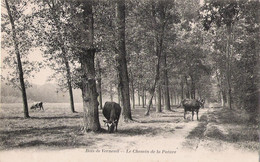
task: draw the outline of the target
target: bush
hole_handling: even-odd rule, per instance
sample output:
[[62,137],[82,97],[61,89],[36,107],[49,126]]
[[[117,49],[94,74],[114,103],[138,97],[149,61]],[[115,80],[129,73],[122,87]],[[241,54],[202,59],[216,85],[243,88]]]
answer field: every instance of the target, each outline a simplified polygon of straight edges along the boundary
[[204,115],[204,114],[200,117],[200,121],[205,122],[209,121],[208,120],[208,119],[207,115]]
[[204,136],[210,137],[212,138],[224,140],[226,139],[226,135],[228,134],[226,130],[222,127],[217,125],[212,124],[208,124],[208,125],[204,133]]

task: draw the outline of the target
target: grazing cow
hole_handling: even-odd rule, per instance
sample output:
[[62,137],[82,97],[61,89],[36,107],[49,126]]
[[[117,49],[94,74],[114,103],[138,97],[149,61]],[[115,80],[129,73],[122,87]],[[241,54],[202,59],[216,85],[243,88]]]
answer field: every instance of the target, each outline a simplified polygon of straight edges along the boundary
[[117,131],[117,127],[121,112],[121,108],[120,105],[114,102],[106,102],[103,108],[103,114],[107,120],[104,120],[104,121],[108,128],[109,133],[113,133],[114,132],[114,128],[116,127],[116,131]]
[[40,109],[44,110],[43,106],[43,102],[36,102],[35,104],[34,102],[30,109],[35,109],[36,111],[36,108],[40,108],[38,109],[42,110]]
[[201,102],[201,101],[194,99],[185,99],[181,101],[181,105],[183,105],[184,109],[184,119],[186,119],[186,113],[187,111],[191,111],[192,113],[192,120],[193,122],[194,111],[196,112],[197,116],[197,121],[198,119],[198,114],[200,107],[202,107],[204,103]]

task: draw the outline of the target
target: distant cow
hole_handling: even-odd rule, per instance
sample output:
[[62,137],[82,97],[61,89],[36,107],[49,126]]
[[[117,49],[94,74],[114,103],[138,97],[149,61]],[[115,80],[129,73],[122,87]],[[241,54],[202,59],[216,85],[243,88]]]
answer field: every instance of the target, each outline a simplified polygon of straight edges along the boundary
[[201,107],[205,104],[204,103],[198,100],[194,99],[184,99],[181,101],[181,105],[179,107],[182,105],[184,108],[184,119],[186,119],[186,113],[187,111],[191,111],[192,113],[192,120],[193,122],[194,111],[196,112],[197,116],[197,121],[198,119],[198,114],[200,107]]
[[35,104],[34,102],[30,109],[35,109],[36,111],[36,108],[40,108],[38,109],[42,110],[40,109],[44,110],[43,106],[43,102],[36,102]]
[[106,102],[103,108],[103,114],[107,120],[104,120],[104,121],[108,128],[109,133],[113,133],[114,132],[114,128],[116,127],[116,131],[117,131],[117,127],[121,112],[121,108],[120,105],[114,102]]

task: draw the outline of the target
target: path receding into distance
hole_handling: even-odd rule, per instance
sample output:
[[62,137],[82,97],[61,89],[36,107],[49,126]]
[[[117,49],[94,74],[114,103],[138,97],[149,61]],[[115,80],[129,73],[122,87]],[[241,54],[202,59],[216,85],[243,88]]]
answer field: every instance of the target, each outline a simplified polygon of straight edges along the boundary
[[[233,146],[227,144],[225,150],[217,151],[213,151],[205,148],[203,144],[206,141],[199,141],[195,149],[188,148],[184,143],[188,140],[187,137],[192,130],[198,126],[199,122],[198,120],[190,121],[192,120],[186,121],[181,119],[174,123],[167,123],[162,126],[175,128],[173,132],[166,133],[155,136],[128,136],[120,137],[120,139],[116,138],[115,135],[111,135],[105,134],[109,137],[104,141],[97,141],[96,146],[82,148],[59,150],[37,150],[36,148],[32,149],[18,149],[7,151],[0,151],[0,162],[13,162],[17,161],[22,162],[32,161],[37,162],[53,161],[57,162],[78,161],[103,161],[110,162],[122,161],[124,162],[129,161],[133,162],[138,161],[142,162],[145,161],[171,161],[216,162],[222,161],[223,162],[227,161],[228,162],[232,161],[241,162],[256,162],[259,160],[258,153],[254,152],[247,152],[235,149]],[[207,109],[201,109],[199,116],[207,115],[207,112],[213,110]],[[85,150],[94,150],[95,152],[89,152]],[[109,152],[109,150],[115,150],[115,152]],[[96,152],[98,149],[101,152]]]

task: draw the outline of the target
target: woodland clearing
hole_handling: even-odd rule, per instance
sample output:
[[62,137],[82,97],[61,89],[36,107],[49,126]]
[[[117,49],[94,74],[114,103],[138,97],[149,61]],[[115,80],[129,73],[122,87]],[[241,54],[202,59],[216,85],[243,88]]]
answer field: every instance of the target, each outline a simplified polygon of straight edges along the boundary
[[[183,119],[183,108],[172,107],[172,111],[156,113],[153,108],[149,117],[144,116],[145,109],[137,106],[137,108],[132,110],[134,122],[126,123],[120,121],[118,128],[118,132],[111,134],[107,133],[106,127],[103,123],[104,118],[101,111],[99,111],[99,118],[102,129],[101,133],[82,133],[81,128],[83,120],[81,111],[77,113],[70,113],[69,108],[69,104],[53,103],[44,104],[45,111],[35,110],[30,111],[31,118],[27,119],[23,118],[22,113],[21,104],[2,104],[0,116],[1,120],[1,128],[0,132],[1,142],[0,161],[13,161],[17,160],[22,161],[81,161],[85,159],[89,159],[95,161],[119,161],[123,159],[126,161],[188,161],[228,161],[232,160],[239,161],[258,161],[258,152],[259,148],[258,135],[258,125],[248,123],[249,116],[237,110],[233,110],[218,108],[206,108],[200,109],[199,116],[200,120],[191,121],[191,113],[188,113],[187,119]],[[77,110],[82,110],[82,104],[76,104]]]

